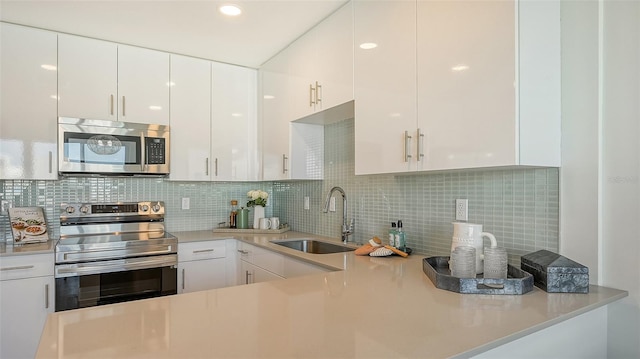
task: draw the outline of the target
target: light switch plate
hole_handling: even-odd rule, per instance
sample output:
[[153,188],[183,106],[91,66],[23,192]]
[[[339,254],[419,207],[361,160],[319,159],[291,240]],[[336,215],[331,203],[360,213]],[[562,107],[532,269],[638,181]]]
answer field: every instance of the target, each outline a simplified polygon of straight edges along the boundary
[[190,209],[190,198],[182,198],[182,204],[181,206],[182,210],[186,210]]
[[309,210],[310,208],[310,201],[308,196],[305,196],[304,199],[304,210]]

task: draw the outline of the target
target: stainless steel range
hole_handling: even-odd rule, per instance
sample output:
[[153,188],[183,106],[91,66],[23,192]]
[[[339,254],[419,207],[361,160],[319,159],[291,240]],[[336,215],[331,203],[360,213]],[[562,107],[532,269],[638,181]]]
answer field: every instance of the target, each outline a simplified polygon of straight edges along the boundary
[[56,311],[60,311],[173,294],[177,294],[177,238],[166,232],[164,224],[165,207],[163,202],[136,202],[134,203],[65,203],[61,204],[60,227],[60,237],[55,250]]

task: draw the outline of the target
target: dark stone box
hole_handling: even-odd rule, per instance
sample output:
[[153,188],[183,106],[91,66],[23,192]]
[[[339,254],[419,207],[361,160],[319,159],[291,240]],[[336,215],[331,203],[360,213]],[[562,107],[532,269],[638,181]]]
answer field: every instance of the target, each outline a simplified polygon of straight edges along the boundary
[[534,284],[538,287],[550,293],[589,293],[589,279],[588,268],[561,255],[545,250],[539,251],[527,254],[521,257],[521,269],[532,274],[534,278]]

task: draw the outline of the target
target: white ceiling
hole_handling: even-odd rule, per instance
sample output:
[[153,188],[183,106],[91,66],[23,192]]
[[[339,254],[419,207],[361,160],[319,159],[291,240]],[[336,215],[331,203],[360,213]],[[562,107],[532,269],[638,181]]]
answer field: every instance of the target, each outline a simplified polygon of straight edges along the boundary
[[[183,0],[161,1],[142,0],[126,1],[102,1],[86,0],[66,1],[0,0],[0,19],[4,21],[155,49],[256,68],[344,4],[347,0],[240,0],[220,1],[216,0],[200,1]],[[224,17],[216,10],[220,4],[238,4],[243,10],[243,14],[235,18]]]

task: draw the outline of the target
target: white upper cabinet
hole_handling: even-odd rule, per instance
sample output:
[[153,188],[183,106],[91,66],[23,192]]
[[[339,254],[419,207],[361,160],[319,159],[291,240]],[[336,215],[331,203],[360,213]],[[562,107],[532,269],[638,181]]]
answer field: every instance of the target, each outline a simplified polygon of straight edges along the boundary
[[171,163],[170,180],[182,180],[207,181],[211,179],[210,172],[211,114],[211,61],[176,55],[171,55],[171,104],[170,108],[171,144]]
[[59,69],[58,86],[59,102],[58,115],[62,117],[71,117],[125,121],[130,122],[169,125],[169,54],[155,51],[70,35],[60,34],[58,48]]
[[291,65],[288,69],[289,79],[289,84],[293,89],[291,96],[291,114],[292,120],[299,119],[315,112],[333,107],[353,99],[353,13],[352,4],[348,3],[293,43],[285,50],[286,54],[291,60]]
[[0,74],[1,83],[0,94],[0,179],[36,179],[48,180],[57,178],[57,37],[56,33],[3,23],[0,26],[0,55],[1,59]]
[[514,86],[516,79],[515,3],[510,1],[419,1],[418,6],[417,60],[418,84],[418,125],[424,137],[420,141],[420,152],[423,156],[417,163],[419,170],[502,166],[516,164],[516,92]]
[[67,117],[110,120],[114,121],[118,120],[117,97],[117,80],[118,68],[117,45],[113,43],[69,35],[60,34],[58,44],[59,73],[58,78],[58,91],[59,97],[58,116]]
[[402,172],[410,171],[414,165],[415,157],[412,148],[415,138],[408,138],[415,135],[417,117],[416,112],[416,24],[415,16],[416,3],[408,1],[354,1],[354,36],[355,136],[355,174]]
[[118,45],[118,119],[122,121],[151,124],[169,124],[169,94],[170,90],[169,71],[169,54],[162,52],[124,45]]
[[304,179],[321,179],[323,175],[324,143],[324,131],[323,124],[293,122],[313,114],[353,100],[353,8],[350,2],[333,14],[267,62],[260,68],[262,125],[262,148],[263,180]]
[[279,180],[288,178],[289,159],[290,117],[290,87],[288,87],[288,76],[286,72],[288,60],[281,54],[271,60],[260,69],[261,93],[262,129],[261,133],[262,151],[262,167],[264,180]]
[[[363,174],[512,166],[560,166],[560,10],[558,1],[419,1],[415,2],[373,1],[355,1],[355,87],[356,109],[355,134],[356,174]],[[365,51],[358,47],[365,41],[379,44],[376,48]],[[388,50],[385,36],[392,36],[392,49]]]
[[212,180],[225,181],[250,181],[259,180],[258,137],[257,114],[257,71],[249,68],[213,62],[212,67],[212,95],[211,102],[212,106],[211,131],[211,166]]

